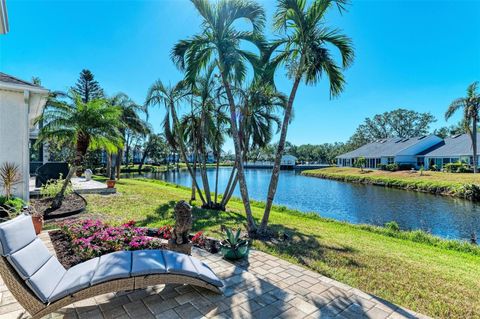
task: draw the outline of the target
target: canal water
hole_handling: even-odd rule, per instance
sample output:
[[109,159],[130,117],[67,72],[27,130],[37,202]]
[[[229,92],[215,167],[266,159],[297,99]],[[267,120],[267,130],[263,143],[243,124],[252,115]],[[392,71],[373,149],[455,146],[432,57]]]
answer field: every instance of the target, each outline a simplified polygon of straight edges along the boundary
[[[445,238],[469,240],[474,231],[480,238],[480,204],[460,199],[370,185],[356,184],[303,176],[298,171],[282,171],[274,203],[305,212],[314,212],[323,217],[354,223],[363,223],[377,225],[383,225],[390,221],[396,221],[403,230],[413,230],[420,229]],[[246,178],[251,199],[265,201],[271,172],[267,169],[246,169]],[[191,187],[191,178],[186,170],[173,171],[163,173],[127,174],[126,177],[144,177],[162,180],[185,186]],[[221,168],[219,175],[219,193],[222,193],[228,181],[231,168]],[[215,169],[208,170],[210,186],[214,189]],[[238,186],[233,195],[240,197]]]

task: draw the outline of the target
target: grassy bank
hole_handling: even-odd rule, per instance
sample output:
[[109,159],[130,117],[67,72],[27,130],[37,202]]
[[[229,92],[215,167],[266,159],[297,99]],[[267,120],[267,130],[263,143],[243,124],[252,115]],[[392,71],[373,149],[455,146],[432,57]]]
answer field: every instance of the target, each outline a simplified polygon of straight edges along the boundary
[[463,173],[449,173],[426,171],[421,174],[420,172],[401,171],[393,172],[377,170],[366,170],[362,171],[358,168],[338,167],[324,168],[326,169],[309,170],[302,172],[303,175],[329,179],[333,179],[348,182],[352,182],[377,185],[430,193],[441,195],[458,197],[476,201],[480,201],[480,175]]
[[[293,240],[286,243],[273,243],[253,242],[256,248],[310,268],[320,273],[413,310],[436,317],[451,318],[480,318],[480,249],[466,244],[465,252],[460,251],[462,245],[450,245],[449,242],[426,236],[432,240],[416,238],[406,233],[399,233],[376,227],[359,226],[323,219],[313,214],[304,214],[276,206],[271,215],[271,225],[274,230],[290,234]],[[118,194],[110,196],[88,195],[88,212],[94,217],[99,217],[111,222],[119,222],[134,218],[141,225],[154,227],[173,223],[172,214],[175,201],[190,198],[190,193],[187,188],[151,180],[123,180],[118,181]],[[220,237],[220,225],[236,226],[245,222],[241,201],[235,200],[230,203],[228,212],[218,212],[199,209],[194,210],[194,230],[205,230],[208,235]],[[257,222],[261,217],[263,203],[253,203],[253,211]]]

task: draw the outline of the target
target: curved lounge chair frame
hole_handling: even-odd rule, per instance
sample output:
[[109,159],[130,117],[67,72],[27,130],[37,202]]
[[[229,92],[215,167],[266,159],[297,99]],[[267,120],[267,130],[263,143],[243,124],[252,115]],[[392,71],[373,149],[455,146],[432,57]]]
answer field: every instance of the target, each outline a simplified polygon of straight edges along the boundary
[[34,319],[43,317],[59,309],[81,300],[112,292],[126,291],[144,288],[160,284],[187,284],[205,288],[216,293],[221,293],[221,290],[217,287],[208,283],[204,280],[183,275],[164,273],[166,274],[157,274],[133,277],[113,280],[93,285],[49,304],[46,304],[40,301],[13,268],[5,257],[0,257],[0,274],[9,290],[13,294],[16,299]]

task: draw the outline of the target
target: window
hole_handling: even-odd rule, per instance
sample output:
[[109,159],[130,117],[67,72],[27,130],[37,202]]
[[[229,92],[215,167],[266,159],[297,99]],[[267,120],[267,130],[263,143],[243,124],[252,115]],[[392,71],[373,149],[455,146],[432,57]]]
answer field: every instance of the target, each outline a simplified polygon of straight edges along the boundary
[[388,157],[387,160],[387,164],[394,164],[395,160],[394,162],[394,157]]
[[417,157],[417,167],[425,166],[424,165],[425,161],[424,157]]
[[443,166],[444,165],[450,163],[450,158],[443,158],[442,161]]

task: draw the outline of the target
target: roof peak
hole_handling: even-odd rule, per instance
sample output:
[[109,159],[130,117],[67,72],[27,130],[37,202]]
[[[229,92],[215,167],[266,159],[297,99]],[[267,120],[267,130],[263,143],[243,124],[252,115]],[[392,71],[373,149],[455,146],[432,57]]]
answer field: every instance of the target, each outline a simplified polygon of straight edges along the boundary
[[31,82],[23,80],[5,73],[1,72],[0,73],[0,82],[2,82],[12,84],[28,86],[35,88],[43,89],[43,87],[39,85],[37,85]]

